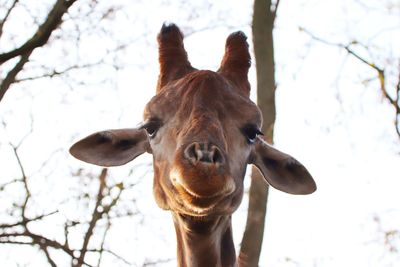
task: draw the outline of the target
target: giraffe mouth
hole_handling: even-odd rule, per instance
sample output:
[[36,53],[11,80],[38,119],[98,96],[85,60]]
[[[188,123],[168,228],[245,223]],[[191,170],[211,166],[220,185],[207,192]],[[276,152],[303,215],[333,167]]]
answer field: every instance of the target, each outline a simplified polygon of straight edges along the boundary
[[178,193],[179,197],[178,203],[180,207],[178,209],[179,213],[187,215],[194,217],[206,217],[210,215],[213,215],[226,197],[226,195],[221,195],[209,197],[198,197],[193,195],[187,190],[183,187],[177,186],[179,187],[175,187]]
[[212,209],[223,196],[223,195],[219,194],[211,196],[199,196],[195,194],[185,187],[184,186],[176,185],[175,187],[186,206],[190,206],[191,208],[199,211],[202,210],[202,211]]
[[187,193],[197,198],[202,198],[207,199],[215,197],[221,195],[225,195],[233,192],[237,188],[231,176],[211,171],[202,172],[197,169],[190,169],[182,168],[182,166],[177,166],[179,167],[174,167],[170,173],[170,177],[171,181],[174,186],[183,187]]
[[171,181],[174,188],[176,192],[176,196],[173,197],[178,201],[179,208],[178,206],[179,211],[192,216],[206,216],[211,214],[221,206],[225,199],[234,192],[236,187],[232,179],[232,184],[229,184],[221,189],[209,194],[200,194],[191,189],[185,182],[183,178],[175,172],[171,172]]

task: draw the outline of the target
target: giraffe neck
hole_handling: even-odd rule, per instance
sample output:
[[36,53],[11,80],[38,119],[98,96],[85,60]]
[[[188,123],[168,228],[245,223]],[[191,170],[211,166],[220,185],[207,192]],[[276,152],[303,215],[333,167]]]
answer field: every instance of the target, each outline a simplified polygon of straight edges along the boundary
[[231,267],[236,266],[236,259],[234,245],[232,237],[231,216],[221,216],[210,218],[195,218],[184,215],[173,213],[174,222],[177,238],[177,262],[179,267],[202,267],[206,266],[225,267]]

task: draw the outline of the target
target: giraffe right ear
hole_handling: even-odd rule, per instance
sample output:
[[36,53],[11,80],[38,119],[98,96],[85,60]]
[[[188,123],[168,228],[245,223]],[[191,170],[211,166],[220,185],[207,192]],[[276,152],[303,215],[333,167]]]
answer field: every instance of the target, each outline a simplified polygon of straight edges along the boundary
[[85,162],[106,167],[123,165],[131,161],[138,156],[146,152],[151,153],[151,149],[149,144],[148,137],[145,130],[141,129],[120,129],[116,130],[109,130],[98,132],[88,136],[74,144],[70,149],[70,153],[76,158]]
[[157,38],[159,46],[159,55],[160,71],[157,88],[157,93],[169,82],[178,79],[182,77],[194,69],[188,60],[187,54],[184,47],[183,40],[183,35],[179,28],[175,24],[171,24],[167,25],[164,23],[159,34]]

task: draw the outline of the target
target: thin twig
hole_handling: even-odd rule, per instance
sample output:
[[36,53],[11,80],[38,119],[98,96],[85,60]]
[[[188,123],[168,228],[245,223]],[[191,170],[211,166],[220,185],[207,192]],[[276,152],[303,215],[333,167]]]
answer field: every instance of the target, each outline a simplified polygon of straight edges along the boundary
[[[18,178],[19,179],[14,179],[1,185],[0,187],[0,191],[2,191],[9,185],[19,182],[23,182],[23,180]],[[1,224],[0,226],[1,228]]]
[[51,256],[48,250],[48,247],[40,243],[39,244],[39,245],[41,249],[44,253],[46,257],[49,264],[53,267],[57,267],[57,265],[53,260],[51,257]]
[[276,1],[275,5],[274,5],[272,10],[271,10],[273,22],[275,22],[275,21],[277,14],[278,9],[280,2],[280,0],[276,0]]
[[4,17],[0,22],[0,37],[1,37],[3,33],[3,29],[4,25],[12,11],[15,7],[19,0],[14,0],[14,1],[11,6],[7,11]]
[[105,230],[104,230],[100,246],[100,250],[98,251],[99,255],[98,262],[97,261],[97,266],[100,266],[102,260],[103,254],[104,250],[105,251],[104,247],[107,234],[111,226],[110,218],[107,213],[107,224]]
[[99,62],[85,64],[83,65],[79,65],[71,66],[59,71],[58,70],[54,70],[48,73],[45,73],[41,75],[16,79],[15,82],[16,83],[22,82],[29,81],[46,78],[52,78],[63,75],[67,73],[72,70],[78,70],[82,69],[89,68],[96,66],[104,62],[102,61],[97,61]]
[[45,214],[35,217],[36,218],[26,219],[26,220],[11,224],[0,224],[0,229],[16,227],[17,226],[24,226],[31,222],[37,221],[49,216],[53,215],[59,212],[57,210],[46,214]]
[[[121,256],[112,251],[108,249],[91,249],[87,251],[90,252],[100,253],[101,256],[103,252],[105,252],[113,256],[117,259],[121,261],[130,266],[134,265],[133,264]],[[98,265],[95,266],[101,266],[99,265],[100,261],[98,261]]]
[[146,260],[143,264],[142,266],[144,267],[157,265],[161,263],[167,263],[172,261],[174,259],[159,259],[161,260],[152,261],[148,261]]

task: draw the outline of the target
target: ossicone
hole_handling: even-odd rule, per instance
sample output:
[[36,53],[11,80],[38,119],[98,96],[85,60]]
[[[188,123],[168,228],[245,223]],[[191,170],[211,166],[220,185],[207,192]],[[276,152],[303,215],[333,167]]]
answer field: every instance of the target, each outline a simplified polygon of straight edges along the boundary
[[173,23],[169,24],[164,23],[157,38],[159,46],[159,54],[160,72],[158,81],[157,92],[158,92],[169,82],[181,78],[193,69],[188,59],[187,54],[184,47],[183,40],[183,35],[179,28]]
[[247,42],[247,37],[242,31],[238,31],[229,35],[226,42],[224,56],[222,60],[219,72],[233,82],[239,89],[242,94],[249,96],[250,90],[250,86],[248,80],[248,71],[251,65],[251,59],[249,51],[249,46]]

